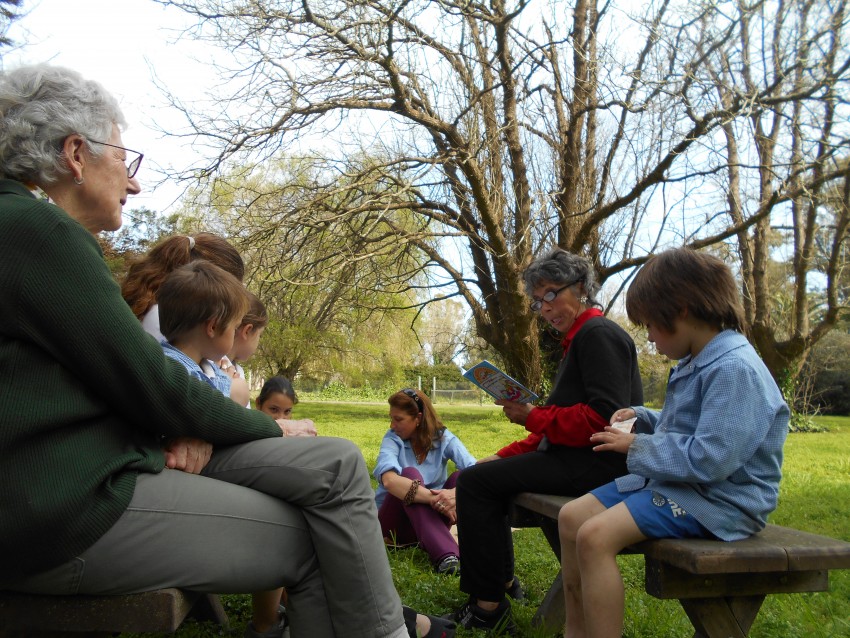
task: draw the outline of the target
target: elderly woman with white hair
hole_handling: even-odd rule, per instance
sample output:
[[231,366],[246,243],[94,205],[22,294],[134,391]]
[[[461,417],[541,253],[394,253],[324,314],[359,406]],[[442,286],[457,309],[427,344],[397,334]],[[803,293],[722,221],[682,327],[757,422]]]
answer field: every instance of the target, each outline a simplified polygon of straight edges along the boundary
[[[125,302],[104,261],[94,234],[121,227],[123,205],[141,189],[135,177],[143,154],[125,148],[120,132],[125,122],[115,99],[99,85],[68,69],[39,64],[0,73],[0,462],[0,589],[55,594],[121,594],[172,586],[207,592],[252,592],[287,587],[292,637],[358,636],[362,637],[453,636],[452,624],[404,610],[393,585],[365,463],[356,445],[341,439],[310,437],[282,438],[284,424],[259,411],[247,410],[190,376],[147,335]],[[271,635],[281,635],[283,627],[271,627]]]

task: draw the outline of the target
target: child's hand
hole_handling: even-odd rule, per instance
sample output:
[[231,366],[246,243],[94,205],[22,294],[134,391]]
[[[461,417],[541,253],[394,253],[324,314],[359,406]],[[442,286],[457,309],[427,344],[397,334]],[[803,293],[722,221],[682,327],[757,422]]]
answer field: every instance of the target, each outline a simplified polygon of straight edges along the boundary
[[636,436],[630,433],[625,433],[612,426],[606,426],[603,432],[598,432],[591,435],[590,440],[594,445],[593,450],[598,452],[607,451],[613,451],[623,453],[627,453]]
[[305,436],[317,436],[317,431],[313,421],[309,419],[294,420],[286,419],[277,419],[276,421],[281,428],[284,437]]
[[616,426],[618,423],[631,420],[633,424],[636,417],[636,413],[634,409],[629,407],[630,408],[622,408],[614,412],[611,417],[609,423],[612,426]]

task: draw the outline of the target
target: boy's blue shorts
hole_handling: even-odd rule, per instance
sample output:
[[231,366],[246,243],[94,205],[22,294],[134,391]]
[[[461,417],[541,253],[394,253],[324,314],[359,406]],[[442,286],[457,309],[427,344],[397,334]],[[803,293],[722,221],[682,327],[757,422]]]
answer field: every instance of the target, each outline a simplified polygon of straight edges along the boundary
[[642,534],[648,538],[713,538],[714,536],[693,517],[675,503],[658,492],[648,489],[643,489],[620,493],[614,481],[590,491],[607,509],[621,502],[625,504]]

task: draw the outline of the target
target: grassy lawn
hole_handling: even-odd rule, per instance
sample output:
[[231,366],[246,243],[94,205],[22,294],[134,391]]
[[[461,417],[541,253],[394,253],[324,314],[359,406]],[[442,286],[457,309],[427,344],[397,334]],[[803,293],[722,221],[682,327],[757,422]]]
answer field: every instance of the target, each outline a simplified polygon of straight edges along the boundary
[[[850,541],[850,418],[818,418],[831,429],[826,433],[789,435],[785,448],[784,475],[779,508],[771,518],[771,522]],[[750,633],[751,638],[795,637],[850,638],[850,569],[832,573],[829,592],[768,596]],[[620,557],[627,586],[625,638],[690,638],[693,634],[690,623],[677,601],[660,601],[643,593],[643,557]],[[388,426],[388,404],[301,403],[296,406],[296,418],[313,418],[322,435],[349,438],[360,446],[370,470],[374,465],[380,440]],[[404,602],[426,613],[443,614],[466,601],[458,589],[456,577],[435,576],[423,551],[413,550],[392,550],[389,555],[397,588]],[[531,618],[559,569],[553,554],[539,530],[521,530],[514,533],[518,574],[527,592],[527,600],[513,605],[521,635],[533,638],[547,635],[531,627]],[[474,456],[481,457],[522,436],[524,430],[510,423],[493,406],[436,406],[448,429],[459,435]],[[224,596],[224,602],[232,621],[229,635],[240,637],[251,612],[248,596]],[[175,635],[212,637],[220,635],[216,627],[188,623]],[[474,632],[459,631],[458,636],[474,636]]]

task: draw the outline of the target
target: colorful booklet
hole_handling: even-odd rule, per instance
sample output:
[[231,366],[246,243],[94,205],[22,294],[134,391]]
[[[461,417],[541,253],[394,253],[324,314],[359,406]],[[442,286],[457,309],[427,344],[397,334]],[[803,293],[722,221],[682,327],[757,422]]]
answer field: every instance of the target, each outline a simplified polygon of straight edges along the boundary
[[481,388],[495,399],[504,399],[524,403],[534,402],[540,397],[536,394],[489,362],[484,360],[463,373],[463,376]]

